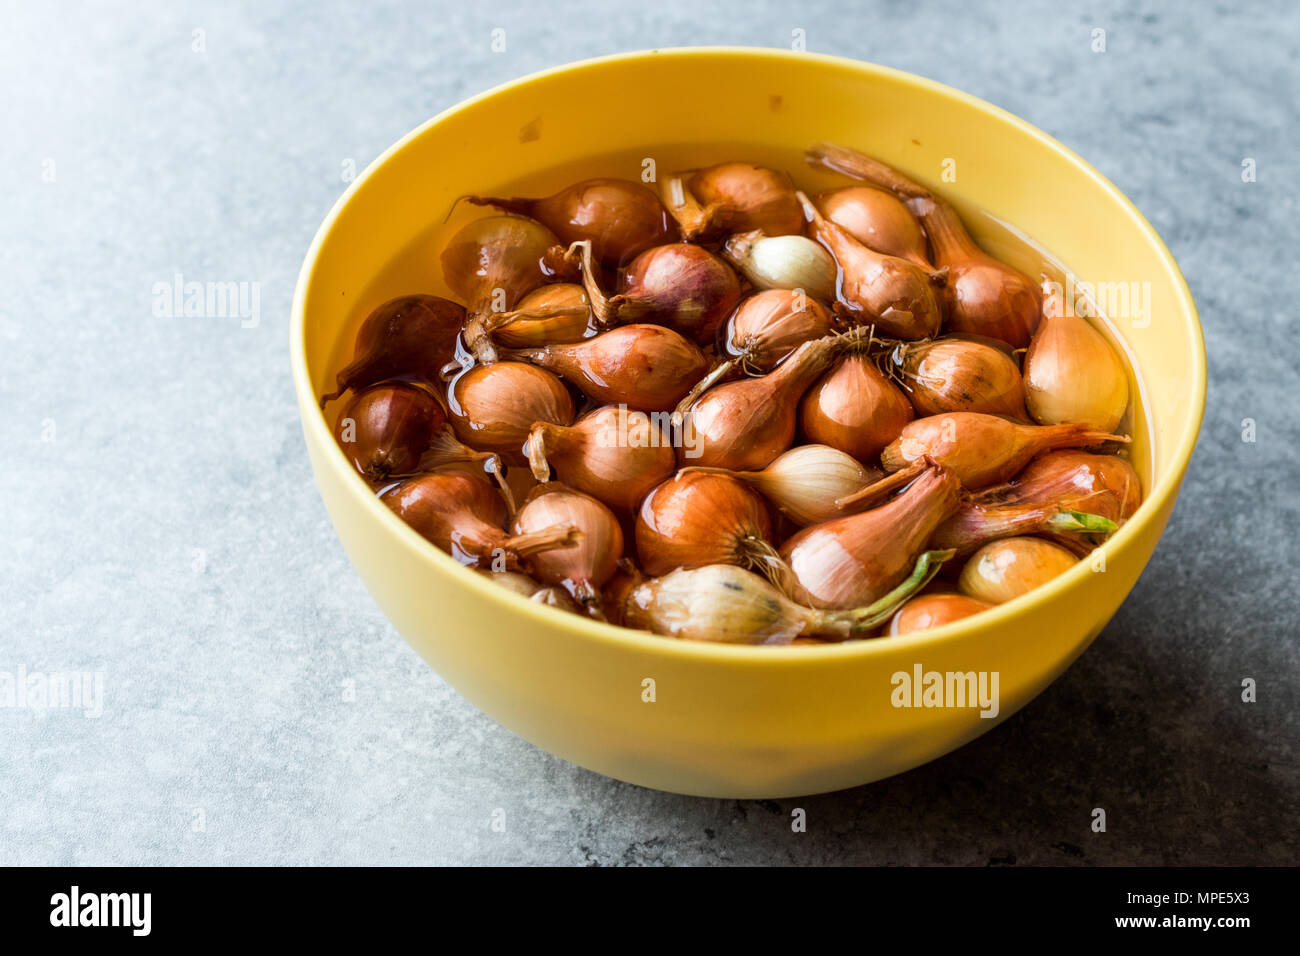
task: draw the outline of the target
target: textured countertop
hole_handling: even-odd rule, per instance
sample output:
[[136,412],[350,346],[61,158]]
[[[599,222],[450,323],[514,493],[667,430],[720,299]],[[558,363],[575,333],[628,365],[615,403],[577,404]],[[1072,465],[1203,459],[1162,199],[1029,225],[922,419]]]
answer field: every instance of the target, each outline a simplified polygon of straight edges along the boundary
[[[1300,829],[1300,653],[1297,649],[1297,317],[1297,11],[1294,4],[1096,4],[932,4],[702,3],[664,0],[619,9],[593,4],[286,4],[13,5],[0,20],[0,322],[3,467],[0,479],[0,675],[87,673],[90,705],[0,707],[0,863],[917,863],[921,864],[1296,863]],[[1173,249],[1202,311],[1212,376],[1202,436],[1169,531],[1130,598],[1085,656],[1031,705],[986,736],[933,764],[866,788],[794,801],[715,801],[667,795],[608,780],[540,752],[479,714],[424,665],[387,623],[349,566],[313,485],[289,381],[287,320],[296,273],[311,238],[345,178],[432,114],[498,82],[586,56],[656,46],[728,43],[787,48],[800,28],[810,49],[884,63],[959,87],[1028,119],[1082,154],[1133,199]],[[259,321],[160,316],[155,289],[184,280],[258,283]],[[1089,831],[1091,807],[1108,807],[1107,833]],[[790,810],[807,810],[808,833],[791,833]],[[1242,678],[1258,680],[1258,702],[1240,701]],[[489,827],[495,807],[508,808],[504,834]],[[493,29],[505,29],[506,52],[492,52]],[[1242,182],[1244,159],[1254,159],[1255,182]]]

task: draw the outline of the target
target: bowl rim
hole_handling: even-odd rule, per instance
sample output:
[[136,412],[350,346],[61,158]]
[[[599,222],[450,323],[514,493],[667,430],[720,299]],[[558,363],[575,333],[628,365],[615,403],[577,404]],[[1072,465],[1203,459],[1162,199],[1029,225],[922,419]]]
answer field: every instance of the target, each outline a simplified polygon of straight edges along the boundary
[[[538,71],[498,85],[454,104],[408,132],[368,164],[333,204],[313,237],[295,285],[290,324],[291,365],[303,427],[308,437],[333,445],[333,434],[311,386],[306,359],[306,294],[318,264],[320,250],[346,206],[376,172],[406,146],[448,117],[527,84],[561,74],[573,74],[634,60],[708,58],[805,61],[907,84],[1011,126],[1064,157],[1114,202],[1170,269],[1176,299],[1195,348],[1189,390],[1196,403],[1185,428],[1174,443],[1168,466],[1132,517],[1103,546],[1110,555],[1126,550],[1178,491],[1197,442],[1206,404],[1207,372],[1204,337],[1195,303],[1180,268],[1161,237],[1128,197],[1082,157],[1040,129],[1004,109],[958,89],[906,71],[841,56],[773,48],[734,46],[702,46],[638,50],[584,59]],[[803,646],[796,652],[775,650],[769,645],[728,644],[679,640],[589,619],[535,602],[494,583],[426,541],[385,506],[342,455],[328,456],[325,466],[344,473],[344,483],[372,515],[425,560],[461,578],[464,586],[503,606],[532,616],[539,625],[561,624],[590,639],[641,653],[658,653],[758,667],[824,666],[830,660],[875,656],[904,650],[916,652],[966,638],[1032,611],[1092,573],[1086,560],[1024,595],[973,616],[932,629],[899,636]]]

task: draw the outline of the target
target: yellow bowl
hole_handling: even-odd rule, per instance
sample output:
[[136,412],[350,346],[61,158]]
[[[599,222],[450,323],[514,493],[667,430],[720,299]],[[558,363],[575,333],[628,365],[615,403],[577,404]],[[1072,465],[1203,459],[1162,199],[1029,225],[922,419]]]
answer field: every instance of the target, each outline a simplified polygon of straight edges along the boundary
[[[735,798],[797,796],[863,784],[915,767],[974,739],[1035,697],[1088,646],[1132,588],[1167,523],[1196,439],[1206,394],[1204,345],[1192,298],[1173,259],[1151,226],[1117,189],[1071,151],[1018,118],[968,95],[912,75],[845,59],[770,50],[697,48],[618,55],[551,70],[494,89],[438,115],[391,148],[356,180],[325,219],[306,257],[292,309],[292,365],[305,436],[320,492],[348,555],[383,611],[418,652],[472,704],[535,745],[587,768],[640,785],[688,794]],[[717,646],[678,642],[590,621],[527,601],[463,567],[419,537],[383,506],[345,462],[317,405],[361,315],[388,296],[441,289],[431,231],[463,192],[493,193],[527,182],[524,172],[549,171],[554,186],[599,155],[617,158],[632,179],[653,159],[659,170],[732,158],[797,157],[807,144],[823,139],[858,147],[945,191],[968,217],[984,242],[998,245],[997,221],[1010,223],[1086,280],[1135,283],[1145,314],[1111,322],[1142,383],[1134,426],[1148,493],[1138,513],[1103,547],[1104,570],[1087,561],[1032,593],[967,621],[917,635],[825,647],[783,648]],[[896,707],[894,674],[996,672],[1000,702],[995,718],[971,707]]]

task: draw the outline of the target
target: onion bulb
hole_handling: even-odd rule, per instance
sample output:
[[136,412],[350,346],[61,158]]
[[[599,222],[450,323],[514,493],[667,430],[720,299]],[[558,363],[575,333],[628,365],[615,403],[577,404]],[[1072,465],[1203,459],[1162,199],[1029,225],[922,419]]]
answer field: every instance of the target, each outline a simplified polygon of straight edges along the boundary
[[929,551],[919,559],[912,572],[897,588],[869,606],[842,610],[815,609],[795,603],[762,577],[734,565],[717,564],[691,569],[682,569],[636,584],[627,593],[620,613],[625,625],[684,640],[737,644],[790,645],[814,636],[830,642],[868,636],[874,628],[888,619],[898,605],[923,585],[937,568]]
[[1139,478],[1131,463],[1117,456],[1096,454],[1073,450],[1061,450],[1048,453],[1033,461],[1008,484],[986,489],[977,496],[977,502],[989,504],[1054,504],[1101,515],[1118,523],[1129,518],[1142,502],[1142,490]]
[[455,469],[444,469],[407,479],[382,494],[380,499],[419,534],[466,565],[513,571],[527,570],[529,560],[550,550],[573,548],[582,538],[582,530],[569,522],[534,527],[526,533],[510,535],[503,529],[509,513],[500,494],[483,479]]
[[623,273],[622,292],[609,297],[603,290],[593,262],[590,243],[576,243],[569,251],[570,258],[580,262],[584,284],[597,322],[603,328],[631,322],[650,322],[666,326],[700,344],[711,344],[719,326],[740,299],[740,281],[727,263],[702,247],[686,243],[674,243],[654,247],[637,256]]
[[839,225],[825,218],[803,194],[798,193],[812,219],[811,234],[831,252],[839,266],[838,299],[835,305],[836,312],[855,321],[872,322],[877,330],[896,338],[912,340],[937,335],[943,316],[938,286],[944,282],[944,275],[904,259],[877,252],[862,244]]
[[658,576],[678,568],[695,568],[710,564],[733,564],[772,573],[779,570],[780,561],[770,541],[772,533],[771,519],[762,498],[741,481],[726,475],[684,471],[660,485],[644,499],[636,519],[635,538],[640,566],[650,575]]
[[723,256],[758,289],[802,290],[814,299],[829,302],[835,298],[837,267],[834,259],[821,245],[801,235],[768,236],[759,229],[750,232],[733,235],[724,242]]
[[550,229],[566,245],[579,241],[591,241],[595,256],[603,263],[612,266],[620,265],[648,248],[674,240],[676,230],[654,191],[639,183],[620,179],[599,178],[581,181],[545,198],[512,198],[466,197],[476,205],[489,205],[536,219]]
[[[960,486],[955,476],[945,468],[928,465],[904,492],[885,504],[865,512],[817,524],[799,531],[782,545],[780,553],[793,573],[794,585],[790,596],[803,603],[822,608],[847,608],[872,603],[905,579],[936,528],[958,508]],[[934,551],[934,561],[940,562],[951,556],[951,551]]]
[[759,492],[783,514],[800,527],[859,512],[879,503],[917,477],[923,464],[887,476],[879,468],[868,468],[844,452],[826,445],[808,444],[795,447],[783,453],[763,469],[756,471],[734,471],[692,467],[682,469],[681,474],[702,473],[728,474],[748,484]]
[[502,350],[502,357],[523,361],[547,369],[572,383],[591,399],[600,403],[621,404],[640,411],[671,411],[707,369],[707,361],[698,347],[671,329],[649,324],[635,324],[615,328],[578,343],[548,345],[532,348]]
[[492,313],[510,310],[526,293],[568,271],[564,248],[554,234],[540,223],[519,216],[501,215],[475,220],[467,224],[454,235],[442,253],[441,258],[444,279],[451,289],[467,301],[467,312],[463,333],[466,347],[481,363],[496,361],[495,347],[487,335],[486,321]]
[[510,464],[524,464],[523,444],[534,424],[543,421],[566,425],[572,422],[574,415],[573,400],[562,382],[545,369],[518,362],[496,362],[490,365],[474,365],[455,378],[448,386],[448,403],[451,421],[458,438],[471,445],[498,453]]
[[1034,420],[1045,425],[1079,421],[1101,431],[1112,431],[1124,416],[1129,398],[1128,379],[1121,361],[1105,338],[1083,317],[1067,312],[1062,314],[1045,316],[1034,335],[1024,359],[1024,384],[1025,402]]
[[1081,424],[1042,426],[1021,425],[993,415],[965,412],[954,412],[917,419],[903,428],[901,435],[883,451],[881,458],[886,470],[892,471],[924,457],[952,469],[966,488],[973,491],[1006,481],[1018,472],[1036,455],[1052,449],[1098,445],[1108,441],[1129,441],[1126,437],[1098,431]]
[[357,390],[388,378],[413,378],[432,383],[438,381],[440,369],[453,359],[459,334],[465,318],[465,309],[453,302],[433,295],[410,295],[389,300],[373,310],[361,325],[356,337],[353,361],[336,375],[336,390],[321,397],[321,408],[350,389]]
[[791,445],[795,434],[797,403],[802,394],[844,348],[857,341],[857,337],[829,336],[804,343],[773,371],[761,377],[726,383],[709,390],[691,406],[685,416],[684,437],[678,452],[679,463],[737,470],[754,470],[763,468]]
[[784,172],[748,163],[728,162],[697,171],[685,182],[680,174],[664,179],[662,192],[665,204],[681,229],[683,237],[691,241],[717,238],[725,234],[761,230],[771,236],[799,234],[804,224],[803,217],[790,177]]
[[806,161],[892,190],[921,221],[930,240],[935,264],[949,273],[943,291],[948,330],[996,337],[1019,349],[1027,346],[1040,318],[1042,294],[1036,282],[1028,276],[984,252],[969,235],[955,210],[946,202],[884,164],[851,149],[819,142],[806,151]]
[[839,359],[804,395],[799,406],[799,416],[802,429],[809,439],[838,449],[861,461],[874,461],[885,447],[895,440],[914,417],[912,406],[896,385],[878,370],[872,360],[860,354],[850,354]]
[[582,537],[573,547],[546,551],[532,556],[531,563],[533,576],[544,584],[562,587],[591,616],[601,618],[601,588],[613,575],[622,556],[624,541],[619,521],[609,508],[594,498],[558,483],[550,483],[536,487],[514,518],[515,535],[542,534],[548,527],[569,526],[581,529]]
[[975,615],[994,606],[990,603],[960,594],[946,593],[930,593],[914,597],[892,617],[888,630],[889,636],[897,636],[936,628]]
[[578,342],[595,333],[594,322],[586,292],[582,285],[571,283],[554,283],[537,288],[523,297],[513,311],[492,314],[485,322],[485,327],[497,344],[512,348],[524,348],[556,343]]
[[926,240],[918,221],[901,201],[888,192],[867,186],[849,186],[818,197],[815,202],[825,217],[843,228],[855,239],[877,252],[907,260],[927,269],[932,268],[926,257]]
[[583,416],[570,426],[541,421],[535,424],[528,438],[528,456],[534,477],[540,482],[548,481],[553,467],[558,481],[595,497],[617,512],[626,514],[634,511],[649,492],[672,475],[676,467],[675,454],[670,437],[659,423],[643,412],[607,404]]
[[959,590],[970,597],[993,604],[1000,604],[1025,594],[1068,570],[1077,563],[1075,556],[1064,548],[1042,539],[1030,537],[1011,537],[986,544],[971,556],[961,571],[958,581]]
[[422,456],[437,432],[447,427],[447,418],[441,406],[430,392],[419,386],[397,382],[387,382],[368,387],[355,394],[336,423],[336,437],[345,454],[360,474],[370,481],[378,483],[396,476],[408,475],[418,470]]
[[891,369],[919,415],[925,416],[957,411],[980,412],[1026,420],[1024,389],[1019,368],[1013,358],[1001,349],[984,343],[951,337],[900,343],[890,355]]
[[772,289],[757,293],[744,300],[731,316],[719,335],[719,352],[726,356],[725,360],[715,364],[708,374],[699,380],[678,405],[677,414],[683,417],[698,398],[719,382],[731,376],[739,369],[750,375],[759,375],[770,371],[805,342],[830,335],[835,325],[834,317],[825,307],[799,290]]

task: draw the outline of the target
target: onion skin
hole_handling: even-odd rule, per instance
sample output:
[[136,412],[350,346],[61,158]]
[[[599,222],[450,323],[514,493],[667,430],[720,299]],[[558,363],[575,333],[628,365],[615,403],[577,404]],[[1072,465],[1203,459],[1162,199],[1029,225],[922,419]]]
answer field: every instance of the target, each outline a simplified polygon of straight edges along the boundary
[[1106,516],[1083,512],[1054,503],[984,504],[973,501],[962,502],[958,511],[938,527],[931,540],[931,547],[954,550],[959,555],[968,554],[989,541],[1007,537],[1037,534],[1110,533],[1117,529],[1115,522]]
[[686,417],[685,438],[678,450],[678,463],[742,471],[762,469],[790,446],[794,439],[798,400],[815,379],[829,366],[840,346],[838,338],[828,337],[805,343],[768,375],[724,384],[711,389],[692,405]]
[[[792,235],[802,232],[803,216],[790,178],[785,172],[743,162],[728,162],[699,170],[686,181],[682,206],[675,207],[669,200],[669,209],[677,219],[684,237],[692,241],[719,237],[726,234],[761,230],[770,236]],[[665,181],[666,192],[670,193],[673,182],[678,176]]]
[[898,345],[890,357],[902,388],[919,416],[927,416],[958,411],[987,413],[1027,421],[1022,378],[1015,360],[1000,349],[974,341],[946,337],[938,339]]
[[1034,335],[1024,360],[1024,392],[1029,414],[1040,424],[1049,425],[1079,421],[1101,431],[1113,431],[1124,416],[1129,400],[1128,379],[1121,361],[1105,338],[1083,318],[1072,314],[1045,316]]
[[765,468],[757,471],[730,471],[702,468],[685,468],[681,474],[713,472],[730,475],[750,485],[797,526],[801,527],[860,512],[880,502],[916,477],[920,470],[901,471],[887,477],[878,468],[867,468],[844,452],[826,445],[804,444],[790,449],[779,456]]
[[929,270],[931,266],[927,258],[926,238],[918,221],[901,201],[888,192],[868,186],[849,186],[818,197],[815,203],[826,218],[841,227],[859,242],[877,252],[907,260]]
[[574,546],[536,554],[531,559],[533,575],[543,584],[561,587],[592,616],[601,617],[601,588],[614,574],[623,552],[624,540],[618,519],[609,508],[594,498],[558,483],[549,483],[537,487],[515,517],[514,530],[516,535],[538,535],[553,527],[574,527],[582,531],[582,538]]
[[707,361],[699,348],[671,329],[649,324],[636,324],[616,328],[578,343],[551,345],[528,349],[502,350],[503,357],[521,360],[549,370],[569,381],[594,401],[607,404],[624,404],[633,409],[644,411],[671,411],[707,369]]
[[739,279],[728,264],[704,248],[687,243],[674,243],[649,249],[636,257],[624,273],[622,291],[602,307],[597,299],[598,315],[606,325],[638,321],[664,325],[701,345],[712,343],[718,328],[739,302],[741,293]]
[[727,239],[723,248],[723,256],[759,290],[776,289],[799,290],[820,301],[832,301],[836,291],[837,269],[835,261],[821,245],[801,235],[769,236],[759,230],[734,235]]
[[499,493],[482,478],[457,469],[449,468],[407,479],[381,495],[379,499],[418,533],[465,565],[481,568],[501,565],[504,571],[526,571],[529,558],[547,550],[572,547],[579,538],[573,527],[549,527],[532,534],[508,535],[503,528],[508,517],[506,505]]
[[1033,279],[982,251],[966,230],[954,208],[928,190],[884,164],[853,150],[821,142],[808,148],[806,161],[885,188],[896,194],[921,221],[928,236],[936,265],[949,271],[943,294],[948,330],[973,333],[1001,339],[1015,348],[1025,348],[1037,327],[1042,311],[1042,292]]
[[960,594],[942,593],[932,593],[913,598],[896,613],[891,620],[887,633],[892,637],[933,629],[974,615],[992,608],[993,604]]
[[548,481],[548,466],[554,469],[559,481],[577,490],[593,496],[618,513],[631,515],[654,488],[669,478],[676,469],[676,458],[670,436],[645,413],[609,405],[594,410],[578,419],[571,427],[539,421],[529,435],[529,458],[538,481]]
[[978,413],[955,412],[918,419],[905,426],[899,438],[886,447],[880,458],[887,471],[893,471],[925,457],[951,469],[967,489],[973,491],[1006,481],[1018,472],[1035,456],[1044,451],[1062,448],[1097,445],[1109,441],[1128,441],[1124,437],[1100,432],[1079,424],[1044,426],[1023,425],[994,416]]
[[934,336],[939,332],[943,318],[941,298],[936,285],[944,281],[942,274],[930,271],[907,260],[877,252],[859,242],[840,226],[826,219],[808,199],[799,193],[812,219],[810,233],[832,253],[839,267],[837,313],[857,322],[870,322],[879,331],[891,337],[912,340]]
[[992,604],[1000,604],[1025,594],[1068,570],[1077,563],[1075,556],[1056,544],[1033,537],[1011,537],[986,544],[972,555],[960,573],[957,586],[964,595]]
[[882,374],[868,357],[850,354],[843,357],[810,388],[802,398],[799,409],[801,428],[810,440],[836,448],[863,462],[875,461],[885,447],[895,440],[914,417],[912,405],[897,387]]
[[739,361],[746,371],[762,373],[768,372],[805,342],[824,337],[833,331],[836,323],[832,314],[817,301],[794,290],[766,290],[746,298],[729,319],[723,331],[721,352]]
[[463,333],[466,346],[480,362],[486,364],[496,360],[496,350],[487,333],[487,320],[492,313],[511,309],[526,294],[541,285],[553,281],[567,269],[564,250],[554,233],[538,222],[518,216],[502,215],[471,221],[454,235],[440,255],[443,275],[448,287],[468,302]]
[[776,554],[770,543],[772,528],[770,516],[761,497],[741,481],[726,475],[683,472],[660,485],[646,497],[639,510],[635,526],[635,538],[639,563],[646,573],[657,577],[679,568],[695,568],[713,564],[731,564],[750,567],[761,565]]
[[555,283],[537,288],[520,299],[516,309],[509,312],[495,313],[486,320],[485,327],[496,343],[509,348],[527,348],[549,344],[578,342],[595,334],[594,320],[586,292],[581,285],[573,283]]
[[441,368],[454,359],[458,335],[465,319],[465,309],[453,302],[433,295],[410,295],[389,300],[374,309],[362,324],[357,334],[353,361],[337,374],[335,391],[321,397],[321,408],[350,389],[358,390],[385,379],[407,377],[433,383],[438,381]]
[[793,572],[795,585],[790,595],[798,602],[821,608],[847,608],[871,604],[905,579],[937,527],[958,508],[960,486],[955,476],[945,468],[929,466],[905,491],[884,505],[862,513],[814,525],[794,534],[779,550]]
[[369,481],[379,483],[392,477],[412,474],[419,469],[422,454],[430,445],[436,433],[447,426],[447,418],[441,406],[430,392],[418,386],[401,383],[381,383],[358,392],[346,406],[336,425],[335,434],[340,446],[357,471]]
[[524,363],[507,361],[473,366],[450,382],[448,403],[451,422],[458,438],[469,445],[497,453],[509,464],[526,464],[522,447],[533,425],[539,421],[567,425],[571,423],[575,412],[572,398],[562,382],[547,370]]
[[867,636],[936,570],[928,555],[921,557],[908,580],[873,605],[845,610],[814,609],[795,603],[762,577],[733,565],[717,564],[691,569],[680,569],[650,580],[634,581],[622,589],[617,616],[625,625],[684,640],[718,643],[784,645],[832,642]]
[[671,219],[653,191],[642,184],[622,179],[598,178],[581,181],[545,198],[510,198],[468,197],[468,201],[478,205],[490,205],[536,219],[547,227],[567,246],[577,241],[590,240],[598,261],[607,266],[621,265],[647,249],[676,239],[676,230]]
[[1119,457],[1072,450],[1052,451],[1033,461],[1008,484],[987,489],[976,498],[978,502],[992,504],[1014,504],[1033,503],[1054,504],[1103,516],[1118,523],[1131,517],[1141,503],[1143,495],[1140,480],[1131,463]]

